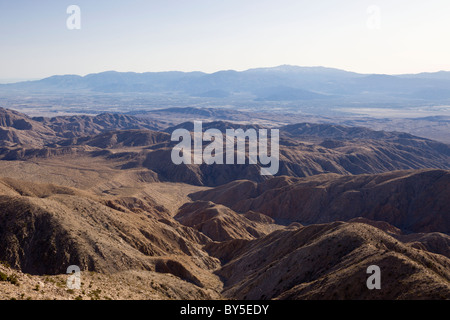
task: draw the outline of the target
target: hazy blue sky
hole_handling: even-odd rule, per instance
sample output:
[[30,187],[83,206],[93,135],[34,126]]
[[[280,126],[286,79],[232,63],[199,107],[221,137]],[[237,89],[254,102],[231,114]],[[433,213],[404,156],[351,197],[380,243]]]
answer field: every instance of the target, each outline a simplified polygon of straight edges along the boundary
[[[0,0],[0,78],[40,78],[56,74],[85,74],[109,70],[142,72],[175,70],[212,72],[225,69],[243,70],[256,67],[267,67],[285,64],[305,66],[325,66],[365,73],[414,73],[428,71],[450,70],[450,0],[381,0],[377,1],[353,0],[172,0],[96,0],[12,1]],[[81,30],[70,30],[66,27],[67,7],[74,4],[81,8]],[[373,5],[380,9],[379,30],[377,27],[377,11],[366,11]]]

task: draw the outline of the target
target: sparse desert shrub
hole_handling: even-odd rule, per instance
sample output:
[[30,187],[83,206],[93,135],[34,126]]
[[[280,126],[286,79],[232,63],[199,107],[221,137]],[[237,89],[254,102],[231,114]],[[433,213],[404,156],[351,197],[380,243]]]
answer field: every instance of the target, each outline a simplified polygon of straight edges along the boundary
[[89,295],[91,298],[91,300],[100,300],[100,298],[101,290],[99,289],[95,289],[97,290],[93,290]]
[[19,282],[18,278],[14,275],[10,275],[8,278],[8,281],[14,285],[18,286],[20,285]]
[[1,272],[0,273],[0,281],[7,281],[8,277],[5,273]]
[[0,281],[8,281],[14,285],[18,286],[20,285],[18,279],[15,275],[11,275],[9,276],[6,274],[2,272],[0,272]]

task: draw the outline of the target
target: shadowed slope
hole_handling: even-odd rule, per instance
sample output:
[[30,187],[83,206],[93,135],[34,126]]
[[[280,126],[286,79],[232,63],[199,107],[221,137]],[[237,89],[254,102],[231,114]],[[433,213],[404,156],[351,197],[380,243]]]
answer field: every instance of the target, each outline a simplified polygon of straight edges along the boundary
[[[416,299],[442,299],[450,296],[450,262],[448,258],[416,249],[401,243],[381,230],[366,224],[334,222],[329,224],[307,226],[291,230],[278,231],[259,239],[241,244],[229,261],[217,272],[225,281],[225,296],[240,299]],[[366,269],[371,265],[378,265],[381,269],[381,290],[369,290],[366,285],[367,276]]]
[[450,172],[442,170],[423,170],[421,171],[401,171],[375,175],[342,176],[334,175],[321,175],[302,179],[285,177],[277,177],[259,184],[248,181],[238,181],[209,190],[198,192],[191,195],[192,199],[210,201],[227,206],[238,212],[246,212],[250,210],[260,212],[280,221],[296,221],[307,224],[329,222],[339,220],[348,220],[358,217],[364,217],[372,220],[385,221],[401,229],[417,232],[439,232],[450,233],[450,204],[448,200],[450,196]]
[[109,197],[105,199],[74,189],[42,184],[36,184],[20,182],[5,178],[1,184],[3,193],[0,197],[0,260],[7,261],[12,266],[30,274],[57,274],[64,273],[69,265],[78,265],[81,269],[107,273],[129,270],[157,270],[162,261],[176,261],[177,265],[185,271],[180,274],[176,268],[167,271],[199,285],[207,287],[218,287],[218,282],[208,270],[218,266],[218,261],[202,250],[202,246],[212,240],[194,230],[170,221],[170,215],[150,203],[144,209],[131,211],[124,206],[124,200]]

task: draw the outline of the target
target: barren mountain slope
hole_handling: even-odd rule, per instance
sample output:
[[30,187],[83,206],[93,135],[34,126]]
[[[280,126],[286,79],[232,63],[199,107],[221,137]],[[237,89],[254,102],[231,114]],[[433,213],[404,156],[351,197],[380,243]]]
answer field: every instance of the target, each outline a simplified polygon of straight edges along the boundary
[[[176,143],[170,141],[170,133],[177,128],[193,129],[193,123],[182,123],[177,126],[165,129],[166,132],[150,130],[160,128],[150,124],[145,120],[119,114],[103,114],[96,116],[82,116],[47,118],[28,118],[24,115],[3,109],[3,114],[11,114],[34,125],[29,128],[15,129],[13,120],[3,121],[2,129],[5,133],[0,136],[3,146],[0,150],[0,158],[6,160],[31,160],[66,155],[88,155],[92,157],[103,157],[107,160],[120,158],[124,161],[122,169],[142,168],[150,170],[155,176],[155,181],[180,182],[201,186],[216,186],[240,179],[246,179],[258,182],[264,181],[267,177],[261,176],[259,165],[205,165],[174,165],[171,156],[172,150]],[[301,123],[280,128],[280,161],[278,175],[304,177],[324,173],[350,174],[379,173],[397,170],[432,168],[450,169],[450,146],[441,143],[403,133],[376,131],[364,128],[339,126],[328,124],[315,124]],[[252,129],[258,130],[263,128],[258,124],[247,125],[221,121],[203,123],[203,129],[214,128],[224,131],[230,128],[247,130]],[[30,129],[35,127],[43,130]]]
[[[243,243],[234,250],[234,254],[217,273],[225,280],[225,297],[241,299],[441,299],[450,297],[450,260],[444,256],[413,248],[398,241],[379,229],[366,224],[335,222],[328,224],[314,225],[276,232],[256,240]],[[369,290],[366,285],[367,276],[366,269],[372,265],[378,265],[381,270],[381,290]],[[224,245],[221,252],[227,249]]]
[[211,202],[197,201],[198,202],[187,203],[180,208],[178,213],[174,218],[182,224],[186,226],[192,227],[206,235],[214,241],[224,241],[236,239],[254,239],[283,227],[274,224],[274,220],[267,216],[254,212],[250,212],[246,214],[238,214],[226,207],[221,205],[217,205]]
[[[96,289],[98,279],[109,297],[116,298],[127,296],[137,299],[158,295],[158,297],[187,298],[176,288],[186,288],[194,299],[210,297],[218,298],[223,284],[217,276],[225,282],[225,296],[229,298],[348,298],[352,299],[395,298],[440,298],[448,296],[448,275],[449,263],[444,251],[449,241],[445,234],[416,234],[404,235],[396,228],[385,223],[365,220],[360,223],[334,223],[304,227],[296,223],[288,227],[272,227],[272,219],[256,212],[238,214],[225,207],[206,202],[188,203],[179,209],[177,219],[186,226],[171,218],[172,213],[148,199],[136,197],[135,190],[126,196],[126,188],[120,187],[105,194],[48,184],[31,183],[3,177],[0,181],[1,220],[1,259],[32,274],[64,274],[68,264],[79,264],[83,270],[100,271],[101,275],[91,278]],[[367,263],[378,264],[382,269],[383,292],[367,294],[365,269]],[[45,284],[51,297],[70,299],[74,296]],[[152,279],[154,285],[148,290],[139,289],[140,293],[136,294],[133,288],[143,288],[135,278]],[[43,278],[20,276],[29,288]],[[9,297],[23,293],[11,284],[5,289]],[[298,178],[286,178],[283,182],[272,178],[273,187],[285,185]],[[115,280],[124,285],[123,294],[113,292]],[[212,240],[208,236],[224,235],[228,237]],[[96,292],[88,288],[85,299]],[[34,292],[33,300],[46,295]],[[249,227],[259,232],[252,234]]]
[[362,217],[379,221],[385,221],[401,229],[417,232],[439,232],[450,233],[450,204],[448,200],[450,196],[450,172],[443,170],[423,170],[419,171],[400,171],[374,175],[341,176],[335,175],[322,175],[304,178],[277,177],[259,184],[248,181],[238,181],[209,190],[197,192],[191,195],[192,199],[210,201],[227,206],[238,212],[246,212],[250,210],[260,212],[280,221],[297,221],[305,224],[329,222],[339,220],[348,220],[358,217]]
[[81,115],[77,116],[60,116],[51,118],[39,117],[32,118],[46,127],[52,130],[60,137],[65,137],[67,138],[98,134],[106,131],[128,129],[145,129],[156,130],[161,128],[160,124],[156,121],[148,118],[144,119],[126,115],[107,113],[104,113],[94,116]]
[[190,200],[187,194],[208,188],[178,183],[155,183],[158,179],[156,174],[143,168],[124,170],[120,169],[126,162],[116,158],[91,157],[85,154],[78,154],[75,156],[71,155],[59,156],[43,159],[37,159],[25,161],[0,161],[0,177],[16,179],[35,183],[52,184],[84,190],[99,196],[110,196],[125,198],[136,198],[146,201],[152,201],[158,206],[162,206],[174,216],[179,207]]
[[[441,299],[450,297],[449,223],[450,171],[434,169],[387,172],[396,169],[436,168],[450,169],[450,156],[447,145],[405,134],[329,125],[298,124],[281,128],[280,177],[261,177],[258,165],[174,165],[170,156],[175,142],[170,141],[171,129],[164,133],[157,122],[116,114],[46,118],[32,118],[0,108],[0,157],[6,161],[0,161],[0,261],[6,261],[12,268],[0,264],[0,272],[18,277],[20,287],[0,274],[0,298],[75,298],[73,293],[62,288],[68,265],[80,265],[85,279],[83,299],[101,294],[99,298],[166,299],[240,298],[245,299],[414,299],[418,298]],[[381,266],[382,290],[371,291],[366,288],[367,267],[373,264]],[[226,122],[214,122],[203,126],[224,130],[233,127],[260,129],[258,125],[236,125]],[[178,127],[192,129],[191,124],[183,123]]]
[[80,145],[84,145],[101,148],[101,149],[142,146],[148,146],[170,141],[170,135],[166,133],[149,130],[117,130],[113,131],[109,131],[98,135],[81,137],[82,138],[75,138],[64,141],[60,141],[57,145],[65,146]]
[[218,293],[210,289],[201,288],[192,283],[183,280],[171,274],[165,274],[152,271],[142,271],[136,270],[120,272],[112,274],[104,274],[93,272],[81,272],[81,289],[70,289],[66,286],[69,275],[65,274],[57,275],[30,275],[14,269],[0,263],[0,300],[164,300],[171,299],[185,300],[222,299]]
[[0,219],[0,260],[6,261],[12,266],[30,274],[63,274],[69,265],[78,265],[83,271],[87,270],[108,273],[133,269],[154,271],[174,274],[201,287],[217,288],[221,284],[208,270],[218,267],[218,261],[202,250],[202,246],[212,240],[190,228],[184,227],[171,220],[170,214],[154,207],[152,203],[147,203],[145,208],[138,210],[133,205],[129,210],[127,199],[96,198],[76,189],[47,185],[37,185],[8,179],[1,180],[2,190],[11,189],[0,197],[1,214]]
[[36,117],[32,118],[22,113],[13,110],[5,109],[0,107],[0,147],[15,147],[20,146],[30,148],[36,148],[53,143],[64,138],[71,138],[99,134],[110,130],[133,129],[146,129],[157,130],[161,128],[157,121],[146,119],[139,119],[132,116],[106,113],[94,116],[61,116],[52,118]]
[[56,137],[55,132],[38,122],[23,114],[13,110],[5,109],[0,107],[0,147],[13,147],[19,145],[23,145],[37,147],[41,147],[50,141],[55,141]]

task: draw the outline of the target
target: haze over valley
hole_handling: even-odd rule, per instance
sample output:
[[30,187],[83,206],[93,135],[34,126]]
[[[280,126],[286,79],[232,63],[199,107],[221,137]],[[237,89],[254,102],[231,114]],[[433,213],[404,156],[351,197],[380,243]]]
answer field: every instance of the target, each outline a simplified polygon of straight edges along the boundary
[[[106,72],[82,76],[70,75],[54,76],[39,80],[0,85],[0,105],[4,107],[17,110],[33,116],[49,116],[81,114],[98,114],[104,112],[122,113],[150,117],[156,113],[158,119],[172,125],[178,124],[188,117],[198,117],[209,120],[226,120],[260,122],[270,119],[268,125],[274,123],[283,124],[307,122],[364,126],[377,130],[389,130],[394,127],[401,131],[444,142],[450,142],[449,130],[450,112],[450,72],[444,72],[398,75],[362,74],[324,67],[303,67],[284,65],[280,67],[252,69],[245,71],[222,71],[209,74],[201,72],[154,72],[140,73]],[[195,111],[190,108],[207,109],[211,111]],[[187,108],[184,116],[180,108]]]

